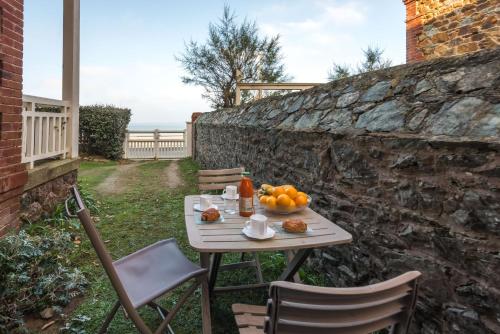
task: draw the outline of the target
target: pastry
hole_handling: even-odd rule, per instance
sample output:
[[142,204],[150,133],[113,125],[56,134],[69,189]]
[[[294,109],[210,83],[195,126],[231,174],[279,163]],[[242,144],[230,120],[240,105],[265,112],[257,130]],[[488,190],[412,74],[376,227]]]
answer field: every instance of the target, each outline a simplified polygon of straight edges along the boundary
[[287,232],[294,233],[302,233],[307,231],[307,224],[301,220],[299,219],[288,219],[284,221],[282,225],[283,229]]
[[201,219],[202,221],[213,222],[219,219],[220,215],[219,211],[217,209],[213,208],[210,208],[202,212],[201,217]]

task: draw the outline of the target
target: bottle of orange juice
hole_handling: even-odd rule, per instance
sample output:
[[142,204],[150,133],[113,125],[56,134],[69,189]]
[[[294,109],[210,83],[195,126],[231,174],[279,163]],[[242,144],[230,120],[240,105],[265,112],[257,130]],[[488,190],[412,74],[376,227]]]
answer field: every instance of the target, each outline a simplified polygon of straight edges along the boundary
[[251,179],[249,178],[250,172],[243,172],[239,190],[239,212],[240,216],[245,217],[250,217],[254,212],[254,202],[253,204],[254,194],[253,185]]

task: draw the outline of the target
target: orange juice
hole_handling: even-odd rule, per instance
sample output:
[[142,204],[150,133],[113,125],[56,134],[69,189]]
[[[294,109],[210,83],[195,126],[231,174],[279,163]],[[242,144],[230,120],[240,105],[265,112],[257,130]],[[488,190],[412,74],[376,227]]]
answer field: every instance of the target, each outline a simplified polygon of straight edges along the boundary
[[253,184],[251,180],[248,176],[250,174],[247,172],[242,173],[242,177],[239,190],[239,212],[240,216],[245,217],[250,217],[254,212],[254,202],[253,204],[254,195]]

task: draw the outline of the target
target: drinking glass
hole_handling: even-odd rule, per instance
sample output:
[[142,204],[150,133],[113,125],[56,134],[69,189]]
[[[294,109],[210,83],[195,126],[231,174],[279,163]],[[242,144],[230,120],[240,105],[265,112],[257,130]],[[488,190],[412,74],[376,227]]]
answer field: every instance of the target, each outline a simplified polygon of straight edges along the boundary
[[229,214],[235,214],[236,212],[237,205],[237,201],[236,199],[232,199],[224,198],[224,212],[228,213]]

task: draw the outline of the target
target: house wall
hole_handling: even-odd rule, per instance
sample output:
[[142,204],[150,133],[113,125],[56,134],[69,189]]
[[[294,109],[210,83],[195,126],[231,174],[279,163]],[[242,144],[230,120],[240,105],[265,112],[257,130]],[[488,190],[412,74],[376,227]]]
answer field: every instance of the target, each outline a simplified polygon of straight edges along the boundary
[[21,162],[22,128],[22,86],[23,32],[23,0],[0,0],[1,27],[0,32],[0,235],[5,234],[7,230],[18,226],[19,220],[20,196],[27,181],[27,173],[24,166]]
[[196,158],[204,168],[229,168],[243,165],[250,172],[256,183],[294,184],[311,195],[313,208],[351,233],[353,237],[353,244],[317,250],[311,262],[330,276],[333,286],[359,286],[390,278],[409,270],[420,270],[423,274],[412,333],[500,333],[500,132],[500,49],[466,56],[426,61],[360,75],[281,97],[268,98],[237,108],[202,114],[194,124],[196,128]]
[[407,31],[407,62],[411,62],[448,56],[465,54],[481,50],[495,48],[500,45],[500,31],[498,22],[500,18],[500,5],[499,0],[405,0]]

